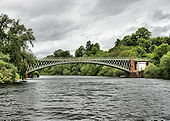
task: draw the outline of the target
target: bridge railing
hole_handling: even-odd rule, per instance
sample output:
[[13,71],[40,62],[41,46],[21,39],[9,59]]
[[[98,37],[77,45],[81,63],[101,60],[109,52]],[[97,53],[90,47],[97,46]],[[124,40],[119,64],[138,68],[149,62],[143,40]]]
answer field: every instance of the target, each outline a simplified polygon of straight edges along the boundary
[[43,61],[44,60],[80,60],[93,59],[97,59],[95,60],[102,59],[108,59],[123,60],[127,60],[142,61],[153,61],[151,59],[147,58],[141,58],[127,57],[57,57],[53,58],[48,58],[38,59]]

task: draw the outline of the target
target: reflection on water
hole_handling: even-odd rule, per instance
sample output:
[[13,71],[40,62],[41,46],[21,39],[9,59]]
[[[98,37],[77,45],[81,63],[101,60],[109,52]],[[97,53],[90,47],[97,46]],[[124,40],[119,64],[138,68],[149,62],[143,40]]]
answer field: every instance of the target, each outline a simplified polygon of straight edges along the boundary
[[30,120],[37,121],[74,120],[133,120],[170,120],[170,81],[166,80],[154,79],[144,79],[118,78],[96,77],[70,76],[42,76],[39,79],[29,80],[25,83],[16,84],[0,85],[0,120]]

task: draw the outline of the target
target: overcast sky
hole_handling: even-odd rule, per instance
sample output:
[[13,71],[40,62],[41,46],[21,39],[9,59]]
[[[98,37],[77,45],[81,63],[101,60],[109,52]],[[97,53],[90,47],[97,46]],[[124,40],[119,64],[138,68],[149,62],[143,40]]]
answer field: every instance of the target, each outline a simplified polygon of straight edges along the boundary
[[107,50],[114,46],[114,41],[118,38],[122,38],[126,35],[134,32],[140,27],[145,27],[152,32],[152,36],[169,36],[170,32],[170,0],[0,0],[0,13],[8,14],[10,18],[20,19],[23,24],[28,28],[32,28],[34,32],[36,39],[34,42],[34,48],[30,48],[36,56],[40,58],[52,53],[58,49],[68,50],[72,53],[81,45],[85,45],[88,40],[90,40],[94,43],[98,42],[103,50]]

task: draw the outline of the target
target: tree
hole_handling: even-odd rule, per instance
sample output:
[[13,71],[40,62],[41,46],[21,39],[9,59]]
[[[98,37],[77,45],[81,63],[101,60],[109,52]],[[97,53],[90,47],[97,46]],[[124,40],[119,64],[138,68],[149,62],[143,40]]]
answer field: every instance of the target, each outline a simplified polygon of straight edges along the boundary
[[145,68],[144,73],[144,77],[147,78],[154,78],[159,77],[160,72],[159,71],[158,67],[156,66],[152,63],[151,63]]
[[61,57],[61,53],[64,51],[61,49],[57,49],[59,50],[54,51],[53,55],[55,56],[53,57]]
[[121,40],[119,39],[117,39],[115,43],[115,45],[116,47],[120,45],[121,44]]
[[135,33],[136,39],[141,38],[143,38],[147,40],[148,39],[151,37],[151,32],[147,29],[144,27],[140,27],[142,28],[138,28],[138,29]]
[[155,65],[159,65],[160,64],[160,60],[163,55],[167,53],[170,48],[170,46],[167,44],[162,43],[164,44],[159,45],[161,46],[156,47],[153,54],[154,54],[153,60],[154,58],[154,63]]
[[66,50],[61,53],[61,57],[71,57],[70,51]]
[[117,69],[115,69],[114,72],[113,76],[115,77],[119,77],[123,76],[123,77],[127,75],[127,72]]
[[139,46],[142,47],[145,51],[146,52],[148,53],[152,51],[150,51],[151,43],[151,42],[148,38],[148,40],[143,38],[139,38],[137,43],[138,43]]
[[151,35],[151,32],[144,27],[140,27],[142,28],[138,28],[138,30],[134,33],[131,35],[131,39],[130,43],[131,41],[134,42],[130,44],[134,44],[131,46],[134,46],[138,44],[137,42],[139,38],[142,38],[146,40],[150,39]]
[[31,58],[27,58],[23,57],[23,52],[24,50],[24,54],[29,53],[28,47],[28,43],[30,43],[33,47],[32,41],[35,40],[32,29],[27,29],[22,23],[21,25],[19,20],[11,19],[6,15],[5,14],[1,14],[0,17],[0,51],[5,54],[9,54],[10,58],[10,62],[14,64],[17,68],[19,73],[22,74],[19,72],[26,73],[26,68],[28,64],[26,60]]
[[68,50],[64,51],[61,49],[56,50],[53,54],[54,56],[55,57],[71,57],[71,55],[69,51]]
[[170,79],[170,50],[168,53],[163,56],[160,60],[160,67],[163,77],[163,78]]
[[146,57],[146,53],[144,49],[140,46],[137,46],[133,48],[133,52],[135,52],[137,57]]
[[169,41],[170,43],[170,38],[168,37],[159,37],[159,36],[155,38],[151,38],[150,41],[152,42],[152,46],[154,43],[156,46],[160,46],[161,44],[166,43],[168,44],[169,43],[170,45]]
[[55,56],[51,55],[47,55],[46,58],[53,58]]
[[82,46],[80,46],[75,52],[75,57],[82,57],[85,53],[85,48]]
[[95,47],[100,50],[100,45],[97,43],[95,43],[94,46]]
[[69,69],[65,68],[63,71],[63,75],[69,75],[71,73]]
[[103,66],[100,71],[99,71],[97,75],[100,76],[113,76],[113,73],[109,72],[113,69],[112,68],[107,66]]
[[7,32],[9,29],[9,24],[12,24],[13,20],[8,18],[8,16],[4,14],[1,14],[0,17],[0,52],[2,52],[4,48],[4,47],[6,44],[8,40],[7,41],[8,36],[7,38]]
[[123,44],[127,46],[133,46],[134,45],[134,41],[133,43],[131,36],[128,35],[124,37],[122,41],[122,45]]
[[89,52],[94,55],[100,50],[96,47],[96,46],[93,46],[91,51]]
[[82,76],[83,75],[87,75],[90,69],[90,64],[86,64],[82,66],[81,71]]
[[90,39],[86,44],[86,51],[91,51],[93,44],[92,45]]

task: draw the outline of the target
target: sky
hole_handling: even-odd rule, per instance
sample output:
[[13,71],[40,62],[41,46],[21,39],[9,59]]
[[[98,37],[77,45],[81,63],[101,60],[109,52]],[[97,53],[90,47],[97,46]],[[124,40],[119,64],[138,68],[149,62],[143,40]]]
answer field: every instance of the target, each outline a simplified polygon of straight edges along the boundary
[[170,36],[170,0],[0,0],[0,13],[7,14],[11,18],[17,19],[28,28],[32,28],[36,39],[33,43],[35,48],[29,47],[37,58],[42,58],[49,54],[53,54],[54,51],[60,49],[65,50],[69,50],[73,54],[76,49],[82,45],[85,46],[87,41],[89,40],[93,43],[99,43],[102,50],[107,50],[113,47],[117,38],[122,39],[125,35],[129,35],[135,32],[139,27],[145,27],[152,32],[152,37],[161,36]]

